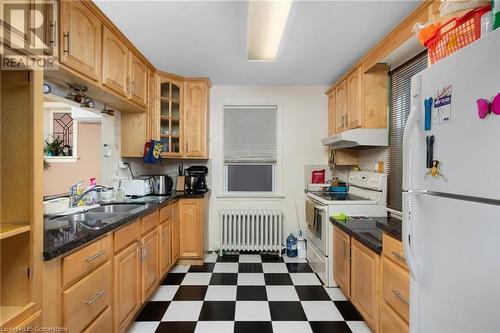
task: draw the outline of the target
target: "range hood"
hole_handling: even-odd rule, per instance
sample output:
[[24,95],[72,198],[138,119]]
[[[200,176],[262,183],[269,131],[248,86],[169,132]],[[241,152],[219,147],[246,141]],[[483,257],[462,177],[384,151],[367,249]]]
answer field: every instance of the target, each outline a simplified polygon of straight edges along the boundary
[[359,128],[344,131],[336,135],[326,138],[321,141],[323,145],[338,149],[347,148],[380,147],[388,146],[388,129],[363,129]]

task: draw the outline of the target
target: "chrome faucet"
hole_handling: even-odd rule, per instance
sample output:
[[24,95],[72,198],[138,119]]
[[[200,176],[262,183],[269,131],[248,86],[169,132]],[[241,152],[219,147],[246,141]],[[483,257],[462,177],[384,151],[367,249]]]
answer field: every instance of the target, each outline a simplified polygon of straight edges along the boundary
[[110,189],[106,187],[101,185],[96,185],[88,188],[79,195],[77,193],[79,186],[84,182],[82,181],[81,181],[71,186],[70,191],[70,207],[76,207],[79,201],[85,197],[88,194],[94,191],[100,191],[102,190],[106,191]]

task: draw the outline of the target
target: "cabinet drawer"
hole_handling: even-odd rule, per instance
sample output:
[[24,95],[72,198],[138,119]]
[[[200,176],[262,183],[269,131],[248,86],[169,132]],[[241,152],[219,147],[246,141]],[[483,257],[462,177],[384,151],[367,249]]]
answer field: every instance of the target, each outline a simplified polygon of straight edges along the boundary
[[112,271],[111,262],[109,261],[103,265],[70,288],[64,291],[62,296],[63,320],[63,326],[68,328],[69,332],[80,332],[86,327],[107,307],[111,304],[112,288]]
[[112,316],[111,307],[107,307],[105,311],[97,318],[94,321],[84,332],[85,333],[107,333],[112,332]]
[[142,227],[141,231],[143,235],[147,233],[149,231],[154,229],[158,225],[159,219],[159,213],[157,209],[156,211],[142,218]]
[[390,236],[383,234],[383,255],[384,255],[402,267],[408,269],[406,262],[406,259],[404,255],[403,247],[402,242]]
[[139,220],[138,220],[114,232],[114,252],[116,253],[135,241],[139,239],[141,235],[141,224]]
[[408,328],[408,324],[406,323],[385,304],[381,304],[380,312],[380,316],[379,333],[408,333],[409,329]]
[[160,213],[159,211],[160,217],[160,223],[162,223],[172,218],[172,205],[170,204],[160,209]]
[[63,289],[65,289],[76,282],[89,273],[93,271],[104,262],[110,259],[112,252],[112,240],[110,235],[107,236],[88,245],[74,253],[63,258],[62,269],[62,273]]
[[408,271],[386,258],[382,258],[382,296],[384,301],[407,322],[409,318],[409,275]]

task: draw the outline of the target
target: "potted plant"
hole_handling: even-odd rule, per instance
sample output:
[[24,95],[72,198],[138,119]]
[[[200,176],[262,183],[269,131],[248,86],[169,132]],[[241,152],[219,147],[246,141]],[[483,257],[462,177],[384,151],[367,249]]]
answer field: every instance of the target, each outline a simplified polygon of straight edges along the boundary
[[46,156],[58,156],[62,145],[63,145],[63,140],[58,137],[52,137],[50,141],[50,139],[46,139],[45,142],[45,149],[44,149]]

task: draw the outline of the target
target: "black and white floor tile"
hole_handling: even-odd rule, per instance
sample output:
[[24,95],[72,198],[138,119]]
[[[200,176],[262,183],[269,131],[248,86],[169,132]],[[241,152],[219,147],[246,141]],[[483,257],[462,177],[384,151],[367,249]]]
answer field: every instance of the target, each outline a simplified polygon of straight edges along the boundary
[[175,266],[163,281],[130,328],[129,333],[193,333],[223,333],[227,332],[244,333],[273,333],[342,333],[346,332],[363,333],[371,332],[360,315],[338,288],[325,288],[304,259],[290,258],[267,254],[248,254],[219,256],[211,254],[206,257],[204,264],[199,266]]

